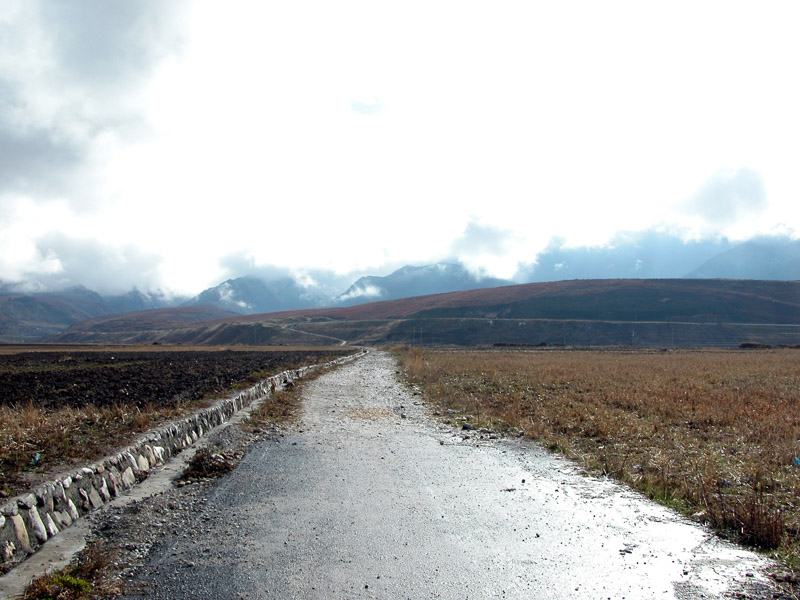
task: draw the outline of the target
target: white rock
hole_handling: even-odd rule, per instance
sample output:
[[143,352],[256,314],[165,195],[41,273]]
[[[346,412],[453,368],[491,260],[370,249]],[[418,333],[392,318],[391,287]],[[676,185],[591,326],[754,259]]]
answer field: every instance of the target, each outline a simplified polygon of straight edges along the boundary
[[73,521],[78,519],[80,515],[72,499],[67,499],[67,510],[69,515]]
[[110,501],[111,497],[107,483],[106,478],[101,479],[102,484],[99,490],[100,494],[105,501]]
[[136,483],[136,479],[133,471],[131,467],[128,467],[122,474],[121,476],[123,484],[128,488],[132,487]]
[[27,529],[22,516],[18,514],[11,517],[17,539],[19,542],[21,547],[24,551],[32,553],[33,552],[30,546],[30,542]]
[[48,532],[51,537],[57,534],[59,530],[56,524],[53,520],[50,514],[46,514],[45,524]]
[[142,455],[139,455],[137,461],[138,470],[146,472],[149,471],[150,467],[149,463],[146,457]]
[[43,543],[49,538],[48,533],[36,507],[29,508],[29,517],[33,531],[33,533],[38,540]]

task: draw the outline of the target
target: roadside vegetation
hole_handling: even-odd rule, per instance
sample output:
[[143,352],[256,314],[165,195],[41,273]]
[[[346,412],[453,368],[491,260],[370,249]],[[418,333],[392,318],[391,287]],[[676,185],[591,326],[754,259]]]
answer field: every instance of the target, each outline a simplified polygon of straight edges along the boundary
[[0,353],[0,499],[26,491],[48,474],[71,465],[96,459],[131,441],[139,433],[207,405],[213,400],[249,386],[260,380],[283,370],[326,361],[350,352],[341,350],[272,349],[212,350],[151,350],[136,347],[109,351],[64,350],[10,354]]
[[63,569],[47,573],[33,580],[28,586],[22,595],[21,600],[88,600],[99,598],[115,597],[123,592],[122,582],[118,576],[109,572],[110,558],[102,546],[96,545],[89,548],[81,553],[79,559],[73,564]]
[[594,472],[615,477],[659,501],[707,523],[736,540],[770,552],[797,568],[800,563],[800,353],[796,350],[721,351],[571,351],[567,349],[472,351],[402,348],[395,351],[410,382],[421,387],[427,398],[441,409],[476,426],[524,434],[576,460]]

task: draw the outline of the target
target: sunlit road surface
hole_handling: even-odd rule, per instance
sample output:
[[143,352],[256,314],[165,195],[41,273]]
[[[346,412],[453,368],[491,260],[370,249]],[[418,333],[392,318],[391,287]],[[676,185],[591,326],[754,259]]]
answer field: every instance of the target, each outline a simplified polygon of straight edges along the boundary
[[303,416],[295,434],[254,446],[234,473],[219,481],[189,532],[160,546],[138,576],[152,598],[172,599],[309,598],[455,599],[516,598],[643,599],[749,597],[772,598],[766,559],[720,540],[705,530],[611,481],[581,475],[574,465],[527,442],[482,439],[437,422],[419,400],[396,382],[396,365],[386,353],[374,352],[307,385]]

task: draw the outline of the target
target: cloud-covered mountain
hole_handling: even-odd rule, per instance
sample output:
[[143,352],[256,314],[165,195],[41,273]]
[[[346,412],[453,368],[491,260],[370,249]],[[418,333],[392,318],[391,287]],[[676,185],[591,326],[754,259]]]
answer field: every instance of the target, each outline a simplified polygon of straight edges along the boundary
[[[202,292],[190,300],[172,297],[163,292],[134,289],[123,295],[101,295],[83,286],[74,286],[58,291],[41,291],[37,282],[0,283],[0,341],[32,341],[83,320],[104,315],[179,306],[211,306],[241,314],[252,314],[321,307],[352,306],[369,302],[501,286],[513,283],[504,279],[476,277],[460,263],[438,263],[432,265],[403,267],[386,276],[365,276],[352,283],[344,293],[337,293],[333,281],[341,282],[339,276],[322,272],[295,276],[279,270],[229,279]],[[570,248],[555,242],[538,255],[536,262],[520,269],[514,281],[520,283],[583,279],[716,279],[800,280],[800,240],[777,236],[758,238],[736,245],[725,239],[683,242],[680,238],[664,233],[651,231],[618,236],[605,246]]]
[[151,292],[145,293],[135,290],[123,295],[104,297],[97,293],[82,286],[76,286],[54,292],[29,292],[19,291],[16,286],[8,284],[0,284],[0,340],[12,342],[27,342],[64,329],[72,324],[95,317],[108,314],[161,308],[175,305],[180,299],[170,298],[160,292]]
[[438,263],[433,265],[419,266],[405,266],[386,276],[366,276],[359,279],[334,301],[336,305],[348,306],[368,302],[403,298],[422,295],[510,285],[510,281],[494,278],[478,278],[460,264],[446,263]]
[[800,240],[790,240],[786,238],[759,238],[738,245],[713,257],[687,274],[688,278],[721,278],[775,280],[800,280]]
[[209,305],[244,314],[249,314],[315,307],[324,304],[324,298],[297,283],[294,279],[287,277],[274,280],[267,280],[250,276],[246,276],[228,280],[204,291],[184,305]]
[[559,240],[554,241],[536,257],[535,262],[520,269],[515,279],[520,282],[541,282],[580,279],[642,278],[682,278],[708,260],[734,246],[727,239],[686,241],[667,232],[651,231],[618,234],[604,246],[567,247]]

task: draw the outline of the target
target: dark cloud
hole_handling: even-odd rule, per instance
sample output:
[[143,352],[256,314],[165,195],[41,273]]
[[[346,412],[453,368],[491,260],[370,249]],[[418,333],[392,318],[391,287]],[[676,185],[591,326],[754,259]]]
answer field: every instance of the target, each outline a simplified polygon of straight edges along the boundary
[[87,181],[79,173],[88,159],[93,141],[102,134],[111,132],[120,137],[135,135],[146,125],[137,99],[157,62],[179,47],[180,20],[185,3],[150,0],[85,0],[75,3],[56,0],[23,0],[7,4],[7,18],[0,26],[0,194],[11,191],[24,191],[35,197],[38,193],[58,191],[60,196],[80,198],[91,193],[91,189],[77,189]]
[[61,265],[61,270],[53,274],[32,273],[26,274],[25,279],[27,283],[39,289],[56,290],[77,285],[81,285],[101,293],[124,293],[135,287],[148,290],[161,288],[158,270],[161,259],[156,255],[145,252],[134,246],[113,247],[94,240],[75,239],[58,232],[52,232],[37,240],[36,246],[40,255],[52,261],[57,260]]
[[522,267],[515,277],[516,281],[535,282],[580,279],[626,278],[682,278],[714,256],[731,248],[732,244],[726,239],[709,239],[693,241],[684,241],[675,235],[655,230],[618,233],[607,245],[570,248],[564,246],[563,240],[555,239],[536,258],[534,263]]
[[722,226],[734,223],[742,219],[759,213],[768,206],[764,182],[759,172],[749,168],[741,168],[737,170],[723,171],[716,174],[704,184],[696,194],[685,204],[685,208],[693,214],[700,216],[710,224]]
[[151,67],[167,53],[177,49],[180,40],[175,35],[177,20],[182,14],[182,3],[157,0],[84,0],[74,3],[57,0],[39,0],[39,9],[42,28],[48,35],[53,47],[53,55],[58,57],[60,71],[64,80],[81,83],[86,87],[94,89],[109,88],[113,90],[133,84],[140,84],[146,80]]
[[14,120],[13,116],[24,111],[24,102],[8,82],[0,81],[0,193],[9,189],[41,189],[49,186],[56,187],[63,182],[67,171],[80,163],[80,150],[64,139],[54,136],[54,132],[42,127],[23,127]]

